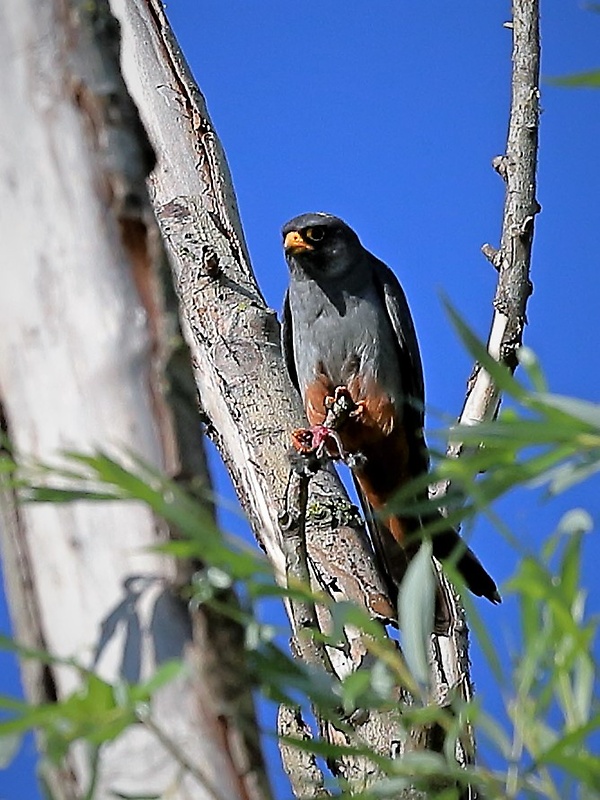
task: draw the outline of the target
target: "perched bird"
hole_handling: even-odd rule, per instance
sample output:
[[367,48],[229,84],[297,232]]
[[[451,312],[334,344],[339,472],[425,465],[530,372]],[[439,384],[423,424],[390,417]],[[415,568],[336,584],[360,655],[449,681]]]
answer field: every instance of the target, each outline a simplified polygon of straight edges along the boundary
[[[412,317],[402,288],[390,269],[363,247],[356,233],[342,220],[327,213],[310,213],[293,218],[282,227],[283,243],[291,281],[285,297],[282,334],[283,349],[290,377],[303,399],[306,415],[311,426],[322,426],[333,401],[346,391],[355,409],[336,433],[344,452],[358,455],[353,472],[370,528],[374,546],[388,577],[398,584],[406,565],[406,554],[414,551],[418,520],[380,512],[408,481],[429,471],[429,458],[424,436],[424,385],[420,354]],[[453,527],[449,527],[433,537],[433,555],[442,560],[454,555],[457,568],[471,591],[497,604],[501,600],[493,580]]]

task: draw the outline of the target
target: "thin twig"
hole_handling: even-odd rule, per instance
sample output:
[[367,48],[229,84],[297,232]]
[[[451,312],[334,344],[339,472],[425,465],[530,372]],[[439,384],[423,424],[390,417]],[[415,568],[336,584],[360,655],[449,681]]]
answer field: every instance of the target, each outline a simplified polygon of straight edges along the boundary
[[[514,371],[517,365],[516,352],[521,345],[526,316],[526,303],[533,290],[529,279],[535,215],[541,210],[536,199],[536,175],[538,147],[540,46],[539,27],[539,0],[513,0],[512,33],[513,38],[511,91],[512,95],[506,151],[505,155],[494,159],[493,166],[507,184],[503,217],[500,249],[496,252],[488,243],[481,248],[488,259],[492,256],[492,262],[499,274],[494,301],[494,313],[487,345],[491,355]],[[476,376],[471,384],[460,417],[460,423],[470,425],[495,418],[499,410],[500,398],[499,392],[490,376],[483,368],[476,366]],[[462,449],[462,442],[451,446],[448,455],[458,455]]]
[[[506,183],[506,191],[500,249],[485,244],[481,250],[498,272],[498,280],[494,301],[494,313],[487,345],[490,354],[513,370],[517,366],[516,352],[521,343],[526,317],[526,304],[532,290],[529,277],[535,216],[540,208],[535,198],[539,115],[539,74],[540,54],[539,31],[539,0],[513,0],[513,40],[511,88],[512,93],[506,154],[493,160],[492,166]],[[489,373],[479,365],[475,365],[459,420],[460,424],[472,425],[496,418],[500,403],[500,394]],[[447,456],[460,457],[464,444],[458,440],[449,446]],[[447,482],[431,489],[438,503],[451,485]],[[468,698],[471,694],[470,679],[467,665],[462,686]],[[446,580],[442,578],[448,597],[456,599]],[[464,620],[462,609],[455,604],[456,619]],[[469,786],[468,795],[475,797],[477,793]]]

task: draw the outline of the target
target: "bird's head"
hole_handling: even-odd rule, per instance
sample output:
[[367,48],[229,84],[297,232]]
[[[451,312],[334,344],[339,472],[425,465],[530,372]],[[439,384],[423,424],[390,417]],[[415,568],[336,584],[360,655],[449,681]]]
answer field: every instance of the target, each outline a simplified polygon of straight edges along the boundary
[[297,266],[316,280],[323,279],[344,277],[362,262],[362,257],[365,252],[355,232],[342,220],[328,213],[319,212],[301,215],[290,220],[282,227],[283,244],[286,257],[291,270]]

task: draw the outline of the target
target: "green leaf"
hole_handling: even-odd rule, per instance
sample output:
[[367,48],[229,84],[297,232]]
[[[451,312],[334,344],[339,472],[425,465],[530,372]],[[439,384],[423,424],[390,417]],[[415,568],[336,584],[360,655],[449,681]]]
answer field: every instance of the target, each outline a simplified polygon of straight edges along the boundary
[[48,503],[70,503],[76,501],[82,500],[94,502],[111,501],[118,500],[123,498],[114,492],[106,492],[82,490],[70,490],[39,486],[30,486],[25,493],[25,499],[33,502]]
[[396,682],[389,668],[382,660],[378,660],[371,669],[370,674],[370,686],[377,696],[383,698],[390,698],[396,686]]
[[530,348],[523,345],[515,352],[519,363],[526,372],[534,388],[538,392],[547,392],[548,388],[546,380],[539,361],[534,351]]
[[22,736],[16,733],[15,734],[11,734],[0,736],[0,769],[6,769],[17,755],[21,746]]
[[600,404],[594,403],[580,399],[564,396],[545,393],[538,393],[533,396],[534,401],[538,407],[543,406],[555,409],[572,418],[599,431],[600,431]]
[[335,744],[318,739],[303,739],[287,736],[283,736],[279,739],[287,744],[294,746],[303,751],[328,759],[335,759],[347,756],[360,756],[365,757],[382,768],[385,769],[390,767],[391,760],[380,755],[366,745],[361,747]]
[[[554,752],[552,759],[546,759],[543,761],[556,767],[561,767],[564,772],[573,775],[580,781],[582,789],[593,790],[596,792],[600,791],[600,760],[596,754],[593,755],[588,752],[580,751],[575,748],[569,748],[566,750],[558,750]],[[578,796],[585,798],[594,798],[598,796],[597,794],[589,794],[583,793]]]
[[33,659],[45,664],[65,666],[71,667],[83,674],[89,674],[89,670],[85,669],[72,658],[57,657],[43,650],[28,647],[20,644],[10,637],[0,634],[0,650],[7,650],[16,653],[20,658]]
[[448,301],[444,301],[445,308],[463,343],[470,353],[486,370],[490,375],[497,387],[508,395],[517,399],[523,399],[527,397],[527,391],[516,381],[511,372],[504,364],[497,361],[490,355],[485,344],[480,340]]
[[17,466],[13,460],[3,455],[4,456],[0,456],[0,474],[5,474],[9,475],[17,471]]
[[597,678],[596,671],[596,666],[591,656],[586,654],[579,657],[574,669],[573,690],[573,704],[572,711],[573,715],[582,725],[587,723],[590,718],[594,696],[595,686]]
[[[483,622],[476,603],[474,603],[468,593],[463,593],[462,601],[468,613],[469,626],[474,633],[490,668],[499,687],[504,684],[504,676],[501,662],[492,636]],[[460,575],[451,574],[452,581],[460,580]]]
[[446,763],[442,755],[431,751],[422,750],[420,751],[409,751],[404,754],[398,765],[399,771],[413,775],[426,776],[444,774]]
[[330,611],[332,619],[332,632],[334,637],[341,641],[345,636],[344,629],[348,626],[353,626],[374,639],[381,641],[387,641],[387,638],[379,622],[371,617],[364,609],[351,602],[339,601],[331,603]]
[[[345,713],[350,714],[358,707],[361,700],[371,687],[371,670],[363,668],[351,673],[345,677],[342,683],[342,697]],[[364,702],[360,703],[364,706]]]
[[596,473],[600,471],[600,450],[597,456],[591,460],[582,461],[578,463],[572,461],[558,466],[551,470],[547,473],[538,477],[531,487],[548,482],[548,492],[552,495],[557,495],[563,493],[575,485],[588,479]]
[[[175,482],[169,480],[159,472],[130,454],[129,459],[135,462],[139,475],[104,453],[91,456],[68,452],[65,456],[83,468],[79,478],[84,481],[104,484],[102,490],[86,487],[86,491],[97,491],[105,498],[107,485],[112,486],[118,494],[117,499],[129,499],[144,502],[158,515],[167,521],[176,531],[194,544],[194,555],[212,566],[221,568],[237,579],[248,579],[261,572],[266,574],[270,572],[266,559],[239,538],[223,535],[210,514],[198,499],[187,493]],[[73,479],[74,471],[70,470],[69,478]]]
[[410,562],[400,588],[398,600],[399,622],[402,633],[403,652],[411,673],[422,686],[427,686],[429,682],[429,646],[431,634],[433,629],[435,584],[432,562],[432,545],[430,541],[423,541],[418,552]]
[[129,693],[132,702],[148,701],[156,691],[177,678],[182,675],[186,668],[185,663],[180,660],[169,660],[162,664],[147,681],[131,686]]
[[477,727],[485,732],[490,740],[494,743],[505,759],[510,759],[513,745],[511,739],[507,734],[498,721],[489,715],[480,712],[476,718]]
[[[560,566],[560,587],[566,603],[572,607],[576,600],[579,589],[581,570],[581,557],[582,533],[578,531],[573,533],[566,539]],[[580,518],[574,522],[585,524],[585,521]]]
[[564,757],[571,753],[575,752],[582,751],[586,742],[591,734],[600,729],[600,713],[591,720],[585,724],[565,734],[556,741],[553,745],[537,757],[540,764],[548,764],[555,763],[557,759]]
[[571,88],[600,88],[600,70],[592,70],[561,77],[554,77],[546,79],[549,84],[560,87]]

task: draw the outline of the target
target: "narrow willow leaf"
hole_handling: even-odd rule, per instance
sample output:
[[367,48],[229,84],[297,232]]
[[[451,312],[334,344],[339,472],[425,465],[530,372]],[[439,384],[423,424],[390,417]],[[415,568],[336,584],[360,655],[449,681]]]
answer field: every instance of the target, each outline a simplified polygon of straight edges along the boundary
[[525,399],[529,393],[515,379],[507,367],[493,358],[488,351],[486,346],[474,333],[448,301],[444,301],[445,308],[450,317],[453,324],[464,344],[474,358],[484,367],[500,390],[517,399]]
[[80,489],[72,490],[41,486],[30,486],[25,489],[24,495],[24,499],[30,502],[47,503],[69,503],[80,500],[91,501],[112,501],[124,498],[114,491],[106,492]]
[[370,679],[370,685],[374,692],[380,697],[389,698],[394,690],[395,686],[395,680],[388,666],[383,661],[377,661],[371,670]]
[[574,703],[573,713],[582,725],[588,723],[592,708],[592,703],[594,699],[594,691],[597,678],[595,665],[593,659],[587,654],[581,654],[578,659],[574,671],[573,691]]
[[481,712],[476,717],[475,722],[479,729],[485,732],[488,738],[493,742],[505,759],[510,759],[513,745],[511,739],[504,730],[499,722],[489,715]]
[[560,767],[567,773],[574,775],[581,782],[581,789],[586,790],[577,795],[585,800],[597,798],[600,791],[600,760],[596,754],[592,754],[588,752],[582,752],[570,747],[566,752],[556,752],[553,757],[548,763],[556,767]]
[[427,686],[429,682],[429,644],[433,628],[435,583],[432,564],[432,543],[426,540],[421,545],[415,557],[411,560],[400,588],[398,601],[399,621],[402,634],[403,652],[410,671],[418,682],[423,686]]
[[83,667],[73,659],[69,658],[54,656],[46,651],[39,649],[28,647],[20,644],[10,637],[0,634],[0,650],[7,650],[15,653],[21,658],[38,660],[42,663],[72,667],[84,675],[90,674],[89,670]]
[[0,769],[6,769],[11,763],[18,753],[21,745],[22,736],[16,733],[0,736]]
[[566,754],[582,750],[590,734],[600,730],[600,714],[596,714],[589,722],[574,730],[568,732],[554,743],[552,747],[538,756],[539,763],[544,764],[550,764]]
[[560,566],[560,587],[566,603],[571,607],[574,605],[579,590],[581,573],[581,555],[582,535],[579,531],[569,536],[565,543]]
[[551,495],[557,495],[563,493],[577,484],[586,480],[596,473],[600,471],[600,449],[594,460],[586,462],[575,463],[571,462],[556,468],[548,483],[548,490]]
[[345,713],[351,713],[358,707],[359,703],[364,707],[364,697],[371,686],[371,670],[363,668],[351,673],[344,678],[342,685],[342,697]]
[[593,70],[573,74],[561,77],[546,78],[547,82],[558,87],[571,88],[600,88],[600,70]]
[[534,351],[528,347],[523,345],[517,349],[516,355],[520,364],[526,372],[535,390],[539,392],[547,392],[548,388],[546,380],[539,361]]
[[341,745],[336,744],[319,739],[304,739],[288,736],[283,736],[279,739],[287,744],[294,746],[303,751],[328,759],[332,759],[341,758],[347,756],[360,756],[368,758],[372,762],[385,769],[389,769],[392,763],[391,759],[385,758],[370,748],[366,745],[362,747]]
[[183,661],[174,659],[167,661],[160,666],[148,680],[142,683],[132,686],[130,690],[130,702],[150,699],[153,693],[165,685],[174,680],[182,674],[186,668]]
[[405,753],[398,763],[398,767],[399,771],[413,775],[418,776],[442,775],[446,773],[447,763],[441,754],[425,750],[420,751],[409,751]]
[[[463,596],[462,601],[468,613],[469,624],[476,637],[485,658],[496,680],[499,687],[504,686],[504,676],[501,662],[496,647],[493,642],[493,635],[489,632],[480,615],[476,603],[473,603],[469,595],[466,592]],[[455,576],[451,575],[452,581],[460,580],[460,575]]]
[[582,399],[558,395],[543,393],[539,393],[534,396],[535,401],[538,408],[542,405],[561,411],[563,413],[600,431],[600,404],[593,403]]

